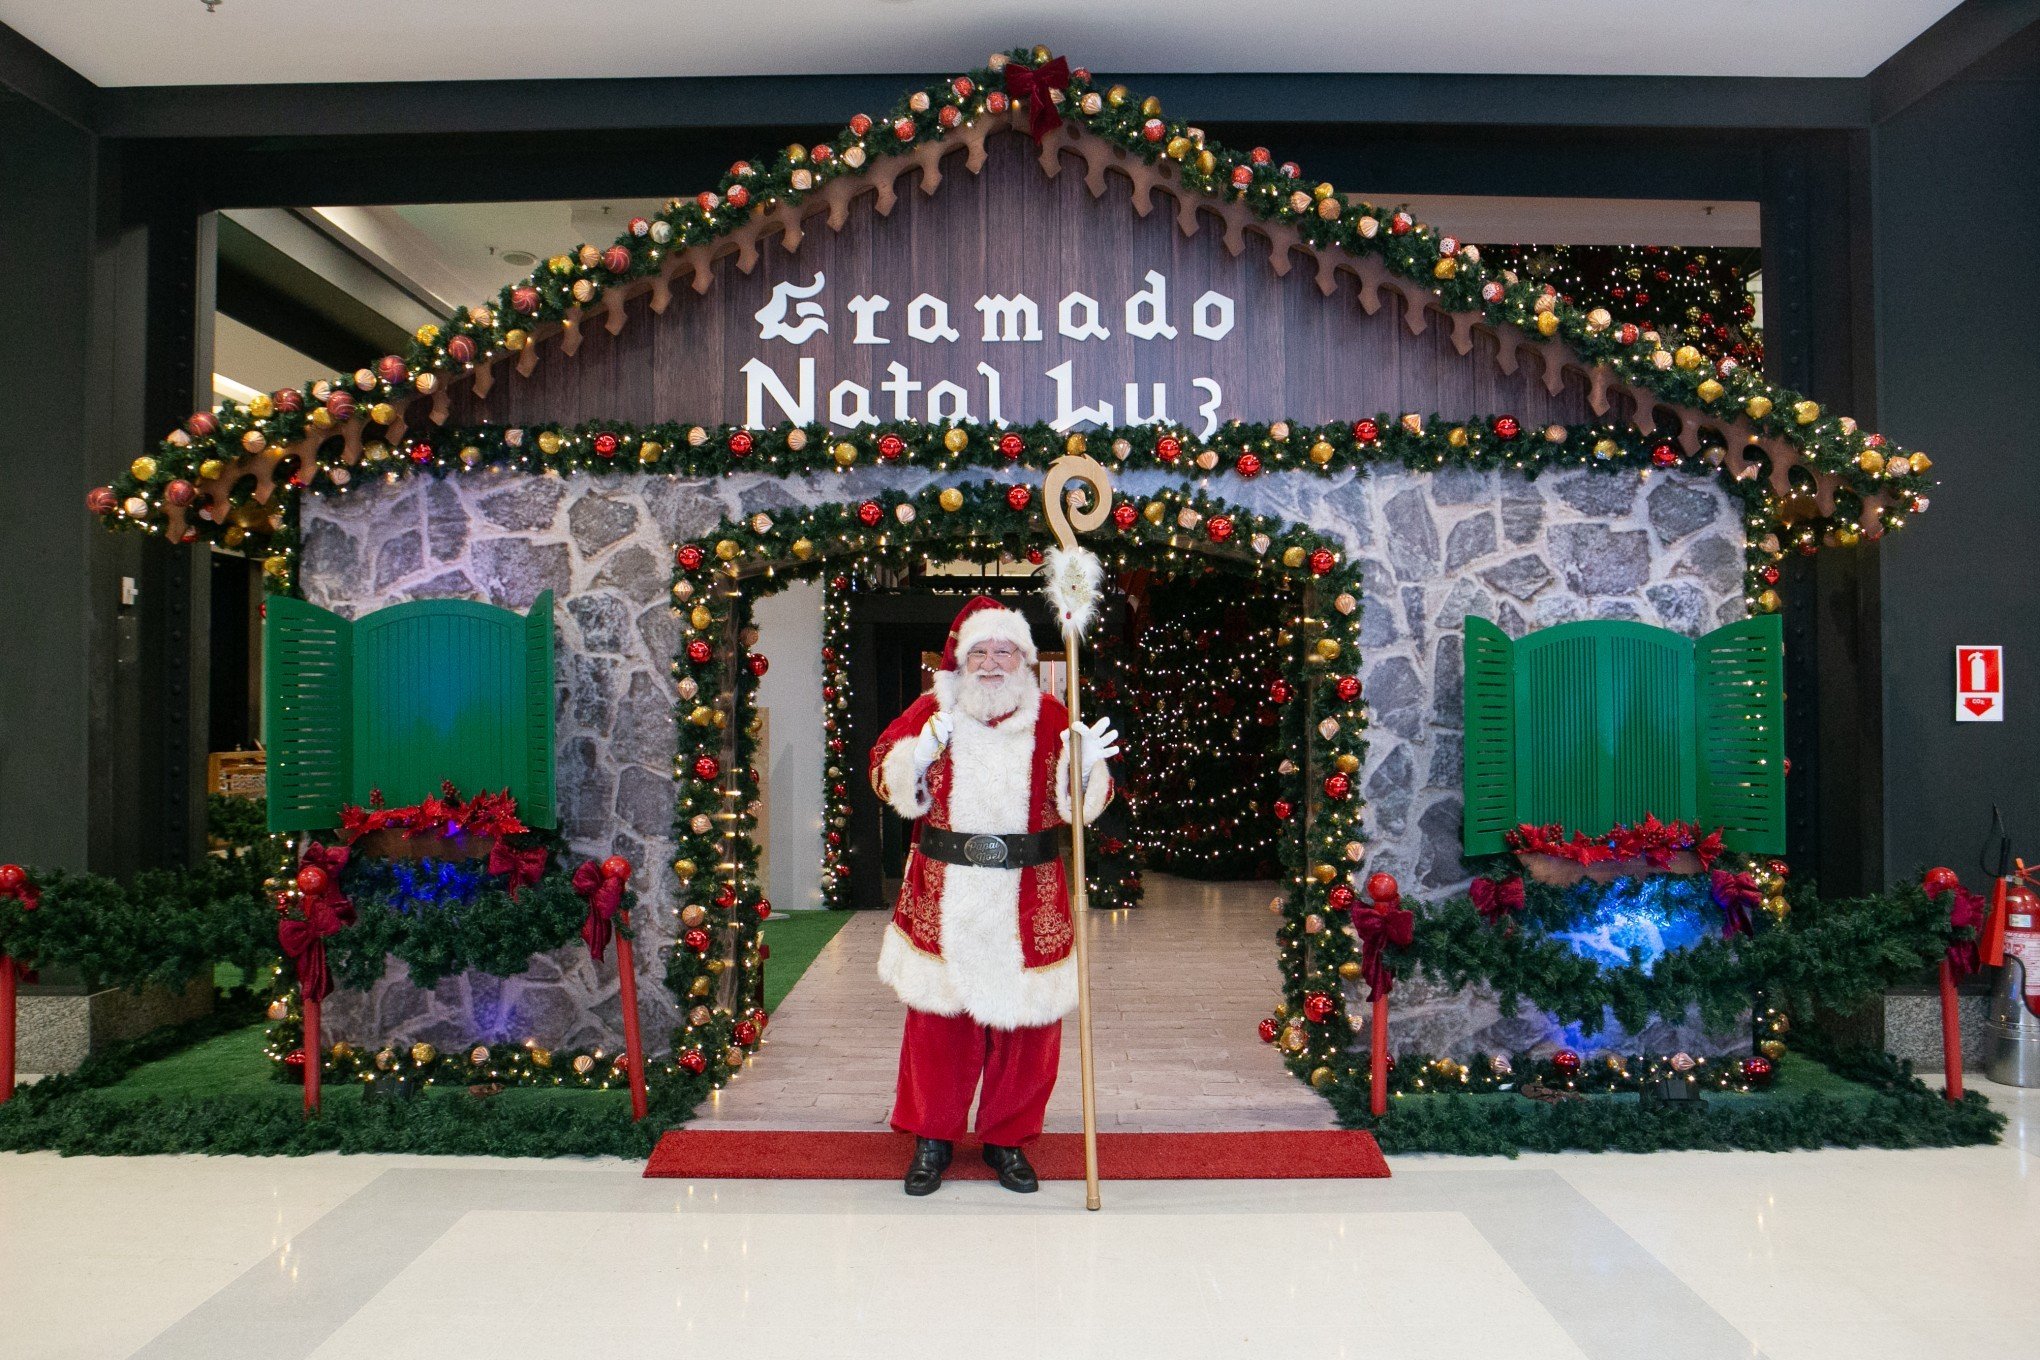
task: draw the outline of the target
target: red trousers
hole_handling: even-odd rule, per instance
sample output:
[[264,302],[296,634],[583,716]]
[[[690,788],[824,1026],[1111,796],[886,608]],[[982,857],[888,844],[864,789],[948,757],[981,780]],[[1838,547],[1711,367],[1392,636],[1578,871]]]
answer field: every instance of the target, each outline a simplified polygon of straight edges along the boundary
[[982,1076],[983,1090],[978,1102],[976,1128],[981,1142],[1014,1148],[1038,1138],[1058,1072],[1062,1022],[1009,1030],[986,1028],[967,1014],[945,1017],[909,1008],[905,1023],[891,1127],[920,1137],[956,1141],[964,1134],[973,1095]]

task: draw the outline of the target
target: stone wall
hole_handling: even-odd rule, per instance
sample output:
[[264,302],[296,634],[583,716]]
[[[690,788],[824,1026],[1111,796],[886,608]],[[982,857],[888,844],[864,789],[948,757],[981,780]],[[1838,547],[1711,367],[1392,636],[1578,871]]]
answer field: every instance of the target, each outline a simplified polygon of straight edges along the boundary
[[[350,617],[405,599],[472,598],[523,611],[544,588],[556,592],[558,770],[563,829],[577,855],[626,854],[642,867],[642,991],[654,1037],[676,1018],[661,978],[678,908],[671,850],[675,623],[667,603],[673,545],[708,535],[722,519],[926,486],[934,475],[906,469],[861,469],[849,474],[780,479],[757,473],[719,479],[532,477],[494,473],[370,484],[305,503],[302,578],[308,599]],[[1377,471],[1367,476],[1213,477],[1214,494],[1334,536],[1361,561],[1367,582],[1362,674],[1373,719],[1365,771],[1371,866],[1396,873],[1413,897],[1440,897],[1467,878],[1458,855],[1461,800],[1461,633],[1468,613],[1494,619],[1510,635],[1581,618],[1632,618],[1693,634],[1741,616],[1742,532],[1735,502],[1711,480],[1582,471],[1529,481],[1511,473]],[[595,968],[579,946],[556,952],[516,979],[451,979],[421,995],[395,971],[369,993],[336,994],[325,1012],[334,1038],[407,1037],[447,1045],[477,1037],[531,1039],[554,1046],[618,1041],[614,967]],[[1123,483],[1132,496],[1174,484],[1160,473],[1133,473]]]

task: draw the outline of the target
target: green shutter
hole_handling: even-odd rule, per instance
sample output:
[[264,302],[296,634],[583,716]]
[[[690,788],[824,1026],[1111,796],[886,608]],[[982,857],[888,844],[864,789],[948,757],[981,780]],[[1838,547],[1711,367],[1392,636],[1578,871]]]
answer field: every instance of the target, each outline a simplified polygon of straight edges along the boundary
[[1595,630],[1605,678],[1602,737],[1610,811],[1600,829],[1642,821],[1649,814],[1664,820],[1692,821],[1697,815],[1693,648],[1691,640],[1667,630],[1637,623],[1611,622],[1580,626]]
[[553,827],[556,820],[554,737],[554,637],[552,592],[541,592],[524,621],[524,656],[523,749],[525,764],[518,801],[521,819],[533,827]]
[[1520,641],[1515,647],[1516,816],[1523,822],[1562,824],[1565,828],[1595,834],[1607,828],[1612,807],[1609,764],[1603,749],[1604,693],[1608,684],[1601,649],[1591,625],[1575,624],[1541,630]]
[[1507,848],[1502,837],[1515,826],[1515,772],[1514,645],[1505,633],[1489,621],[1470,616],[1465,619],[1464,656],[1463,847],[1467,855],[1499,853]]
[[1778,854],[1785,852],[1782,629],[1776,614],[1737,621],[1705,635],[1695,644],[1695,668],[1699,818],[1704,826],[1723,828],[1723,845],[1741,853]]
[[334,613],[290,597],[273,596],[266,602],[264,636],[264,723],[267,740],[267,786],[269,829],[274,832],[328,829],[337,824],[339,807],[346,801],[352,774],[353,705],[351,624]]

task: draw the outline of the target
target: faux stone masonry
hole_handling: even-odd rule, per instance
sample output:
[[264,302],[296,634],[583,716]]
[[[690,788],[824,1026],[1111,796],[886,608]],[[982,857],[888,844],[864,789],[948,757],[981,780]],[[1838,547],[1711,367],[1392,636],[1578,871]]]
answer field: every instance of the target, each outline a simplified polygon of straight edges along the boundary
[[[753,473],[715,480],[482,473],[368,485],[306,502],[301,580],[308,600],[350,617],[414,598],[473,598],[522,611],[546,588],[555,592],[558,783],[563,830],[577,856],[628,855],[640,868],[641,995],[654,1044],[679,1020],[663,984],[663,957],[675,934],[676,884],[670,869],[675,735],[670,665],[678,638],[668,599],[673,544],[708,537],[721,520],[927,486],[934,474],[902,469],[790,478]],[[1742,528],[1736,505],[1714,482],[1677,475],[1566,473],[1529,481],[1510,473],[1377,471],[1367,476],[1211,477],[1212,494],[1340,538],[1366,575],[1362,676],[1373,723],[1361,787],[1368,801],[1369,868],[1394,872],[1415,899],[1442,897],[1467,880],[1459,858],[1461,803],[1461,633],[1468,613],[1492,619],[1511,635],[1581,618],[1632,618],[1693,635],[1741,616]],[[513,979],[457,978],[421,994],[396,967],[369,993],[339,992],[326,1003],[331,1036],[365,1043],[398,1037],[446,1046],[484,1037],[565,1046],[621,1042],[614,963],[596,968],[579,945],[535,959],[529,972]],[[1466,998],[1427,998],[1417,983],[1397,990],[1398,1048],[1409,1033],[1399,1017],[1445,1011],[1459,1016],[1423,1045],[1435,1053],[1487,1042],[1473,1033],[1503,1022],[1492,1011],[1477,1025]],[[1176,483],[1159,473],[1125,476],[1122,490],[1137,497]],[[775,712],[775,727],[801,716]]]

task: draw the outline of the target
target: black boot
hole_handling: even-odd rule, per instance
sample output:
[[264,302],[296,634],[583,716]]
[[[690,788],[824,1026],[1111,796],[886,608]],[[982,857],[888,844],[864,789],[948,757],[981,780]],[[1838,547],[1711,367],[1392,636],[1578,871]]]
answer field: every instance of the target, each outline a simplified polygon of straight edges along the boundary
[[1040,1186],[1035,1172],[1021,1148],[984,1144],[983,1159],[996,1172],[999,1183],[1008,1190],[1020,1193],[1034,1193]]
[[953,1150],[950,1141],[917,1137],[915,1151],[904,1180],[904,1192],[911,1196],[926,1196],[940,1187],[943,1173],[950,1164]]

